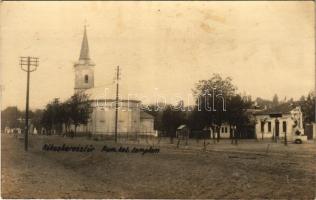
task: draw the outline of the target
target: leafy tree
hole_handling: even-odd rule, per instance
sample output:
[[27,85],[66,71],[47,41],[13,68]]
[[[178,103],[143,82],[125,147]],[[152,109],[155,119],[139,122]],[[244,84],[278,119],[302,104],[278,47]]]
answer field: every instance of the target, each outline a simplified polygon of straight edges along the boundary
[[34,111],[29,111],[29,115],[31,120],[31,122],[37,130],[41,130],[40,129],[42,126],[41,121],[43,114],[44,111],[41,109],[37,109]]
[[189,120],[191,126],[207,127],[211,126],[213,133],[217,132],[217,139],[219,142],[220,134],[220,128],[222,124],[226,122],[230,124],[235,126],[240,127],[246,123],[248,118],[245,113],[247,108],[251,107],[251,98],[241,98],[241,96],[236,94],[237,88],[232,82],[232,79],[229,77],[223,78],[219,74],[215,74],[208,80],[200,80],[193,91],[194,95],[196,98],[196,106],[197,108],[192,115],[192,120]]
[[227,102],[227,106],[226,119],[230,126],[231,131],[233,127],[237,127],[236,131],[232,137],[235,141],[237,144],[237,139],[241,132],[241,127],[246,124],[249,123],[249,118],[246,112],[248,107],[249,108],[250,108],[252,103],[250,98],[243,98],[239,95],[233,95]]
[[188,125],[191,129],[196,130],[202,130],[205,126],[209,125],[212,120],[210,118],[213,116],[206,112],[203,112],[199,111],[197,106],[196,106],[193,111],[192,110],[188,116]]
[[72,121],[70,113],[70,110],[69,101],[67,101],[62,103],[59,109],[60,114],[59,115],[61,121],[65,127],[65,131],[68,132],[69,132],[70,126]]
[[185,113],[179,109],[178,110],[179,106],[176,107],[171,105],[167,105],[163,111],[162,118],[162,125],[164,132],[165,130],[167,134],[170,138],[171,143],[173,143],[173,138],[174,138],[176,134],[176,130],[180,125],[185,123],[186,122],[185,117]]
[[[72,96],[69,100],[65,102],[65,107],[63,107],[63,112],[65,112],[64,120],[67,120],[67,123],[72,123],[75,127],[75,135],[76,133],[77,127],[81,124],[87,125],[88,121],[88,120],[92,111],[90,103],[88,99],[88,96],[82,93],[76,93],[76,94]],[[69,118],[66,117],[68,116]]]
[[262,109],[269,108],[271,108],[273,103],[272,102],[271,100],[267,100],[259,97],[257,97],[255,101],[258,107]]
[[1,112],[1,128],[3,131],[5,127],[14,128],[20,127],[21,129],[23,126],[23,125],[21,121],[18,119],[22,117],[22,112],[15,106],[11,106],[9,107],[8,107],[2,111]]
[[193,93],[196,98],[196,104],[198,108],[196,111],[204,114],[194,114],[201,117],[205,119],[203,121],[203,125],[209,127],[210,125],[214,132],[217,132],[217,138],[220,138],[219,128],[223,122],[227,121],[226,104],[228,99],[235,94],[237,88],[232,83],[232,78],[228,77],[224,79],[218,74],[214,74],[209,80],[200,80],[193,91]]
[[276,93],[273,97],[272,102],[272,106],[274,107],[279,105],[279,99],[277,94]]
[[54,99],[51,103],[47,104],[47,105],[42,115],[41,123],[48,131],[53,129],[57,130],[61,132],[62,130],[62,125],[65,125],[67,131],[72,123],[75,127],[75,132],[76,134],[77,127],[81,124],[87,124],[90,117],[92,111],[89,100],[87,95],[78,93],[74,95],[66,101],[61,104],[58,99]]
[[42,115],[41,123],[43,127],[45,127],[48,131],[55,130],[61,131],[62,124],[63,122],[60,115],[61,115],[61,104],[58,99],[54,99],[51,103],[47,104],[46,107],[43,112]]
[[304,119],[302,120],[306,123],[316,122],[315,121],[315,97],[313,93],[314,92],[310,92],[306,98],[301,98],[299,102],[299,104],[301,107],[303,114]]
[[294,99],[292,98],[291,98],[286,102],[290,103],[294,103]]

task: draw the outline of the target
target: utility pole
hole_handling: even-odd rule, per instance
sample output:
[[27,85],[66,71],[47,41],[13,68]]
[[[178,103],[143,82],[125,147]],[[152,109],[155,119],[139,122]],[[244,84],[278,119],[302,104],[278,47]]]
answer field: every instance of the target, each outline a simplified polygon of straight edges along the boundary
[[118,121],[118,109],[119,93],[119,83],[120,77],[119,66],[117,66],[116,73],[116,96],[115,111],[115,143],[117,143],[117,137]]
[[[38,66],[39,60],[38,58],[34,57],[20,57],[20,66],[23,71],[27,72],[27,78],[26,97],[26,101],[25,120],[25,151],[29,150],[28,149],[28,142],[29,124],[29,91],[30,77],[30,73],[36,70]],[[27,68],[24,68],[24,66],[27,66]]]

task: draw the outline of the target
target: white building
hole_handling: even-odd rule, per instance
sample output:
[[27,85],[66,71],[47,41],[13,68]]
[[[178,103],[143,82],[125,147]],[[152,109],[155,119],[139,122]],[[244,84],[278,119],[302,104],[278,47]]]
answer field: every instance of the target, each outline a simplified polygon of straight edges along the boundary
[[[115,114],[116,92],[116,87],[114,84],[107,87],[94,87],[94,69],[96,65],[90,58],[87,34],[85,27],[81,48],[79,60],[74,64],[75,74],[75,93],[82,92],[88,95],[90,101],[93,109],[89,123],[85,126],[80,126],[77,128],[78,132],[90,132],[94,134],[111,135],[115,134]],[[140,101],[128,95],[129,92],[120,87],[120,97],[118,103],[119,107],[118,112],[118,123],[117,130],[118,134],[135,133],[139,134],[154,135],[154,117],[140,110]],[[123,99],[124,96],[127,99]]]
[[[228,139],[231,138],[231,130],[230,130],[231,128],[229,124],[228,123],[224,123],[220,126],[219,130],[220,136],[220,138],[224,139]],[[213,133],[214,132],[212,128],[209,128],[210,133],[210,137],[212,137]],[[217,137],[217,133],[215,130],[215,137]]]
[[255,130],[255,134],[258,139],[263,138],[284,138],[286,133],[288,140],[292,140],[295,135],[304,135],[303,122],[303,116],[300,107],[294,107],[287,103],[285,103],[274,108],[262,111],[255,114],[256,123]]

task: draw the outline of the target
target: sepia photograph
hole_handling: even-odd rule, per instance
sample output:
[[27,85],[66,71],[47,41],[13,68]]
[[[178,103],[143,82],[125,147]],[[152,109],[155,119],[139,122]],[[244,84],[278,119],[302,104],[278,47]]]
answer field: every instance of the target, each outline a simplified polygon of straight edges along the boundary
[[0,73],[1,143],[1,198],[6,199],[316,199],[316,121],[315,106],[316,100],[315,1],[0,1]]

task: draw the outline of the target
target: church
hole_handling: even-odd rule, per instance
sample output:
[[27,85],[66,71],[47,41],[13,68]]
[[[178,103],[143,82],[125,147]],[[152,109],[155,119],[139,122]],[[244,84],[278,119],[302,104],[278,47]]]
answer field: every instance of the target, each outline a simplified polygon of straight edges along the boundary
[[[89,48],[86,27],[84,27],[84,32],[79,59],[74,65],[75,77],[75,83],[74,92],[87,94],[92,106],[92,111],[91,116],[87,125],[80,125],[77,129],[78,132],[88,132],[94,135],[114,135],[115,131],[115,120],[116,88],[115,84],[106,87],[104,86],[94,86],[94,70],[96,65],[89,56]],[[140,107],[141,101],[138,100],[129,96],[128,99],[119,98],[118,103],[118,110],[117,131],[118,135],[134,134],[141,135],[156,135],[154,129],[154,120],[153,116],[141,110]],[[128,91],[124,91],[124,89],[120,88],[120,93],[128,94]]]

